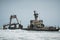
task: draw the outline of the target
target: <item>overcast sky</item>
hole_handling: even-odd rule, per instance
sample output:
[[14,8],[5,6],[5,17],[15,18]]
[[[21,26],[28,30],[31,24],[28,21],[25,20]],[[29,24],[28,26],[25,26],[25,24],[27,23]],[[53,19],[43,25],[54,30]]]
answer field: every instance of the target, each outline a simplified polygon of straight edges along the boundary
[[[34,15],[33,11],[36,10],[36,11],[39,15],[38,19],[40,19],[44,21],[44,24],[48,26],[48,25],[51,26],[56,26],[54,25],[59,26],[60,26],[60,0],[0,0],[0,26],[5,25],[3,24],[8,24],[9,22],[10,15],[17,15],[17,17],[20,23],[21,20],[21,24],[25,27],[28,25],[29,25],[31,19],[32,21],[34,18],[33,13]],[[16,20],[14,22],[17,20],[13,19]]]

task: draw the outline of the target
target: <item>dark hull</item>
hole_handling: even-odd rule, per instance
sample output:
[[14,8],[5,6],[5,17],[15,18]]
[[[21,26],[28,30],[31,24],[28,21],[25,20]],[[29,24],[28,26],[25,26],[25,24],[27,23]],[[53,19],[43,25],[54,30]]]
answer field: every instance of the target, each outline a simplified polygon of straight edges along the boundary
[[34,31],[59,31],[59,29],[51,29],[53,30],[47,29],[49,30],[43,29],[29,29],[25,28],[21,30],[23,30]]

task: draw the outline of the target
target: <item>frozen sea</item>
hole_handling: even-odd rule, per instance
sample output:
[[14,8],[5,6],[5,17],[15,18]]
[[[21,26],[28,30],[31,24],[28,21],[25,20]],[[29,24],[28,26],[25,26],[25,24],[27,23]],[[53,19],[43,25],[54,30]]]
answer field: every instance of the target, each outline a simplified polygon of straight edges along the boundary
[[0,40],[60,40],[60,31],[50,32],[52,31],[32,31],[20,30],[21,29],[17,30],[12,30],[6,29],[8,30],[0,30]]

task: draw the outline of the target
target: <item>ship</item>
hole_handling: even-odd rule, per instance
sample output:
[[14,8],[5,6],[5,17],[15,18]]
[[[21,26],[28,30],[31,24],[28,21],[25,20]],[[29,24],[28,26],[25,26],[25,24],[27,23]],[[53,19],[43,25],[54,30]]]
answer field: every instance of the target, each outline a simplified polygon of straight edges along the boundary
[[[23,28],[23,25],[22,24],[18,22],[18,19],[16,15],[12,15],[10,16],[10,20],[8,24],[3,25],[3,29],[19,29],[26,30],[30,31],[28,30],[35,31],[59,31],[59,26],[58,28],[53,26],[46,27],[43,22],[43,20],[38,20],[38,15],[39,15],[35,10],[34,12],[34,17],[35,19],[34,20],[30,20],[30,24],[26,27],[28,28]],[[12,19],[14,19],[14,17],[17,21],[17,23],[12,23]]]
[[47,27],[43,24],[43,20],[38,20],[38,15],[39,15],[35,10],[34,12],[34,17],[35,19],[34,20],[30,20],[30,24],[26,27],[28,28],[23,28],[23,30],[27,30],[38,31],[59,31],[59,28],[52,26]]

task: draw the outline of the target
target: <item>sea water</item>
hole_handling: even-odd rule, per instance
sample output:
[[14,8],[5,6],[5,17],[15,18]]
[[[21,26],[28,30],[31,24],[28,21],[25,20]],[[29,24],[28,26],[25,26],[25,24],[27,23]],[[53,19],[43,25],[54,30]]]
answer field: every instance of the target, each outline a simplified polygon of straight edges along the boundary
[[1,28],[0,33],[0,40],[60,40],[60,31],[31,31],[16,29],[18,30],[12,30],[6,29],[8,30],[2,30]]

